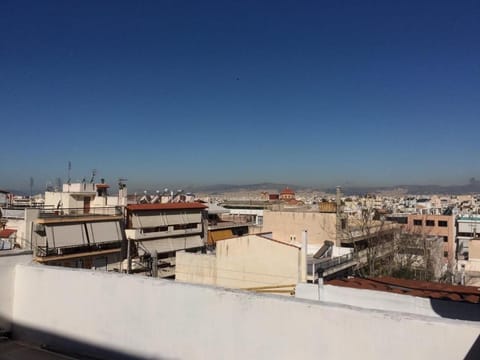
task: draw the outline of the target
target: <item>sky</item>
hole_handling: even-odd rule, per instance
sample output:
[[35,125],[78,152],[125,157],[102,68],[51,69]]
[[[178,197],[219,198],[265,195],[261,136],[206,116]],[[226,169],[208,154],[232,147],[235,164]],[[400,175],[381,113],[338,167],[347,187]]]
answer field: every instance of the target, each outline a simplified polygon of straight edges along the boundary
[[271,182],[318,186],[346,185],[353,186],[412,184],[463,184],[472,176],[480,177],[480,1],[280,1],[181,1],[39,1],[0,1],[0,189],[28,189],[31,176],[39,189],[59,178],[66,182],[69,161],[72,181],[90,177],[91,169],[97,169],[97,177],[113,183],[120,177],[128,179],[129,186],[150,188],[168,184],[186,186],[216,184],[245,184]]

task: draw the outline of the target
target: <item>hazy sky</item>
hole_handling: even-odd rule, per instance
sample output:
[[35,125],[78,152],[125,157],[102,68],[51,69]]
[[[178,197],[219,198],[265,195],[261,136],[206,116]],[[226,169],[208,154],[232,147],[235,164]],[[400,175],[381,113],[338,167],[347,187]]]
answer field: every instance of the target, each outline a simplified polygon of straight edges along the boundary
[[134,186],[155,186],[159,184],[194,184],[276,182],[323,185],[348,184],[357,185],[415,183],[465,183],[470,176],[480,177],[480,1],[258,1],[47,1],[0,1],[0,120],[1,126],[0,189],[28,188],[31,175],[38,189],[59,177],[66,181],[68,160],[72,162],[72,179],[83,179],[93,168],[110,183],[123,176]]

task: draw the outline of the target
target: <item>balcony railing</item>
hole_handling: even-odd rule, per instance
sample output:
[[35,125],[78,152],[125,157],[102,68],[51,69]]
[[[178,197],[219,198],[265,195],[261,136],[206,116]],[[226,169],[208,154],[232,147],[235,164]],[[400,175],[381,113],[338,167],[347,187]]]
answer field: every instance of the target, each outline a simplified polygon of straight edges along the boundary
[[60,247],[37,246],[37,257],[43,257],[57,255],[68,255],[75,254],[92,252],[97,251],[108,250],[121,249],[122,242],[116,240],[114,241],[106,242],[89,244],[83,245]]
[[51,218],[61,216],[69,217],[90,216],[110,215],[114,216],[118,216],[123,214],[121,207],[102,207],[80,208],[62,208],[48,207],[44,207],[40,212],[39,218]]
[[345,264],[354,260],[353,253],[349,253],[341,256],[332,258],[327,260],[325,259],[309,259],[308,261],[309,263],[307,267],[307,274],[310,275],[322,273],[326,270],[333,268],[340,265]]

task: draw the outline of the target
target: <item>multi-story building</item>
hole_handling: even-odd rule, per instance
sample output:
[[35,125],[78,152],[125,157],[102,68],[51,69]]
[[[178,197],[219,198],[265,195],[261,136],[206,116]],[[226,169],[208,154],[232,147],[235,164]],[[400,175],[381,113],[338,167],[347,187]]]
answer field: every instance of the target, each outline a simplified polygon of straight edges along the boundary
[[198,251],[205,247],[205,227],[206,217],[204,213],[207,206],[201,203],[195,202],[179,203],[163,203],[131,204],[126,207],[126,238],[135,245],[130,247],[133,257],[138,256],[139,258],[154,257],[169,265],[169,271],[164,272],[165,277],[174,275],[175,253],[180,250]]
[[405,228],[408,233],[414,234],[420,236],[441,236],[443,239],[443,259],[444,263],[453,266],[453,262],[455,261],[455,237],[456,231],[455,216],[453,215],[414,214],[409,214],[407,224]]
[[457,256],[459,261],[464,260],[468,260],[469,256],[469,244],[470,240],[477,237],[480,233],[480,215],[462,215],[457,218],[457,232],[456,236],[457,248]]
[[92,213],[101,214],[108,210],[112,210],[114,206],[123,206],[127,205],[127,189],[125,184],[120,181],[119,186],[118,196],[109,196],[108,192],[109,186],[102,179],[101,183],[96,184],[92,182],[71,183],[63,184],[62,191],[47,191],[45,194],[45,208],[53,209],[59,212],[63,212],[67,211],[72,214],[79,213],[87,214]]
[[[67,214],[59,214],[55,212],[43,211],[38,213],[38,217],[30,223],[32,230],[31,242],[34,253],[34,258],[37,262],[48,265],[82,268],[91,268],[105,270],[111,270],[118,269],[124,256],[125,237],[123,227],[123,217],[117,208],[117,213],[112,215],[98,215],[86,213],[79,213],[73,214],[65,208]],[[112,208],[111,212],[116,211]]]

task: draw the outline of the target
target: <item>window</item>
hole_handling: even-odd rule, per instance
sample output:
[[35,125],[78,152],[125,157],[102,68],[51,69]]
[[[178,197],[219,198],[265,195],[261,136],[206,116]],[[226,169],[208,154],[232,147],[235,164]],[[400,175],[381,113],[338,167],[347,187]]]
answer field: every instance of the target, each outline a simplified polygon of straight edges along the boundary
[[448,256],[448,251],[444,251],[444,257],[447,258]]
[[161,226],[159,227],[155,227],[143,228],[142,231],[144,233],[150,233],[157,232],[168,231],[168,226]]
[[435,226],[435,221],[433,220],[426,220],[426,226]]
[[190,223],[186,224],[178,224],[173,226],[174,230],[191,229],[196,229],[197,227],[197,223]]
[[448,222],[446,221],[438,221],[438,226],[441,227],[448,227]]
[[413,222],[414,225],[417,226],[422,226],[422,220],[420,219],[414,219]]
[[448,242],[448,236],[443,236],[443,242]]

